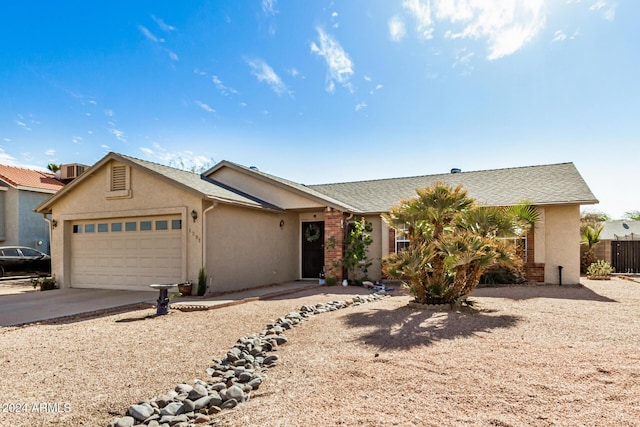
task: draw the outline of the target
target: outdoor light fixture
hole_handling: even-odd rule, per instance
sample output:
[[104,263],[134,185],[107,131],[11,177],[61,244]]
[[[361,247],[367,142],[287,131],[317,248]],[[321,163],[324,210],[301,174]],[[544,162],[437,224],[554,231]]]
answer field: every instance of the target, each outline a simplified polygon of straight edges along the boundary
[[284,219],[281,219],[279,224],[280,228],[283,228],[285,223]]
[[56,219],[53,219],[51,220],[52,228],[56,228],[58,224]]
[[191,212],[191,216],[194,222],[197,220],[198,216],[198,214],[196,210],[192,210]]

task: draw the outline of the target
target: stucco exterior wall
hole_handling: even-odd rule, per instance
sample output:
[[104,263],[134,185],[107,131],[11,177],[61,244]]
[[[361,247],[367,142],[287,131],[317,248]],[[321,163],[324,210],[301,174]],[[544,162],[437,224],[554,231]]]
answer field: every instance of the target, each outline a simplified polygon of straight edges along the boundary
[[49,254],[49,227],[41,215],[33,211],[38,205],[50,196],[50,194],[22,190],[18,194],[18,245],[31,247]]
[[1,242],[3,246],[18,245],[19,243],[19,213],[18,209],[19,197],[19,192],[17,189],[9,187],[5,193],[5,231],[4,235],[5,239]]
[[388,231],[383,234],[383,224],[386,226],[379,215],[372,215],[370,216],[365,216],[365,220],[372,224],[372,231],[371,236],[373,241],[367,250],[368,258],[372,264],[368,268],[367,276],[370,280],[375,281],[380,280],[382,275],[381,272],[381,262],[384,255],[383,253],[385,246],[388,253]]
[[[272,213],[220,204],[207,212],[207,228],[206,261],[209,286],[208,292],[217,292],[234,290],[290,281],[298,279],[299,271],[299,217],[297,213]],[[280,221],[285,221],[281,228]]]
[[[183,225],[183,253],[177,255],[183,257],[183,280],[192,280],[197,283],[198,272],[202,264],[202,255],[203,236],[202,223],[203,201],[199,196],[181,189],[149,174],[134,168],[130,168],[130,180],[131,198],[108,199],[109,164],[99,169],[91,169],[80,184],[58,200],[52,207],[52,219],[56,220],[58,225],[52,231],[51,253],[52,259],[52,273],[56,275],[60,287],[68,287],[70,282],[70,245],[72,221],[81,219],[116,218],[157,215],[180,214]],[[189,214],[194,209],[200,217],[194,222]]]
[[[545,284],[559,284],[558,266],[562,266],[562,285],[578,284],[580,280],[580,205],[568,205],[566,206],[552,206],[544,207],[544,232],[544,252],[545,274]],[[536,261],[538,258],[538,252],[539,248],[536,240]]]
[[282,188],[275,185],[229,168],[222,168],[210,177],[218,181],[231,186],[275,205],[284,209],[298,209],[319,208],[322,210],[325,206],[321,204]]

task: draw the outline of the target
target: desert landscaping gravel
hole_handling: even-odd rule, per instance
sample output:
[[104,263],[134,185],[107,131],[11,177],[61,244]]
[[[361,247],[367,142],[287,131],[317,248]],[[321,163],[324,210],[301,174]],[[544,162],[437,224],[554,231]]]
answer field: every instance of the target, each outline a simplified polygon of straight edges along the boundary
[[[583,280],[583,286],[519,286],[477,289],[474,294],[475,309],[454,311],[409,307],[410,295],[397,291],[383,300],[314,316],[286,333],[288,342],[277,349],[278,361],[247,402],[216,415],[213,422],[220,426],[388,426],[640,426],[640,282],[616,278],[610,281]],[[259,301],[209,311],[173,312],[156,318],[152,309],[0,329],[0,426],[105,426],[115,417],[122,417],[131,405],[166,393],[178,384],[203,379],[214,358],[222,358],[239,337],[261,331],[271,321],[305,305],[338,300],[369,293],[363,288],[338,286],[318,288],[275,299]]]

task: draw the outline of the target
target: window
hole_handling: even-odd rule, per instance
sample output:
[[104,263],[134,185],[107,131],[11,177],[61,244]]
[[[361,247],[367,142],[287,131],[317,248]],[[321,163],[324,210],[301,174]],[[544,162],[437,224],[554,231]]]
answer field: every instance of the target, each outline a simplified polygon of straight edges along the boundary
[[408,232],[406,225],[396,228],[395,237],[395,252],[398,253],[403,250],[409,246],[409,239],[407,234]]
[[152,222],[150,221],[141,221],[140,224],[140,230],[143,231],[147,231],[152,230]]
[[135,222],[126,222],[125,225],[125,231],[129,232],[133,231],[137,231],[137,223]]
[[106,223],[99,223],[98,226],[98,231],[99,233],[108,232],[108,224]]
[[20,256],[17,249],[13,248],[8,248],[1,251],[3,256],[8,257],[18,257]]
[[171,222],[171,226],[172,230],[177,230],[182,229],[182,220],[172,220]]
[[35,250],[28,248],[22,248],[21,251],[24,257],[41,257],[42,255],[41,253]]
[[73,225],[73,233],[82,233],[83,228],[81,224],[75,224],[77,225]]
[[85,233],[94,233],[95,231],[95,224],[85,224]]
[[156,230],[168,230],[168,221],[166,220],[160,220],[156,221]]
[[111,232],[121,232],[122,230],[122,223],[112,223],[111,226]]

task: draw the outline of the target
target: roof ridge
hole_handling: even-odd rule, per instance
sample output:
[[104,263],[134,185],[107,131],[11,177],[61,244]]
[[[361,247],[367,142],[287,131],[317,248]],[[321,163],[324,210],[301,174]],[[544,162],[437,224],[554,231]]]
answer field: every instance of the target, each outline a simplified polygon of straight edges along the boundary
[[[364,180],[348,181],[306,185],[309,187],[317,187],[331,185],[337,185],[361,183],[377,182],[386,181],[402,180],[427,177],[449,176],[453,173],[447,173],[429,174],[398,177],[383,178]],[[479,173],[501,171],[532,168],[566,165],[572,164],[574,162],[559,162],[561,163],[544,164],[499,168],[464,171],[457,172],[456,174],[460,174]]]
[[199,173],[182,169],[172,166],[148,160],[142,159],[132,156],[120,153],[110,152],[113,154],[128,159],[132,161],[142,162],[171,169],[177,171],[191,174],[200,176],[203,174]]

